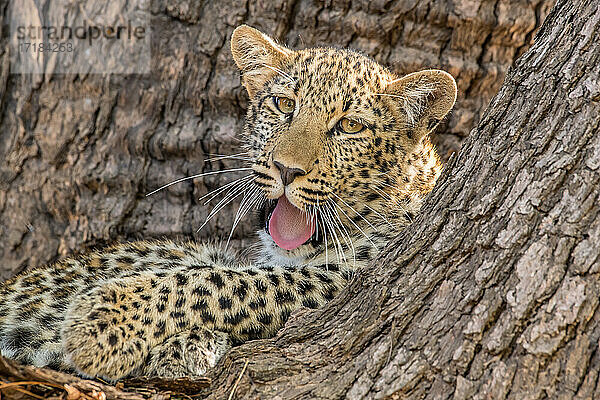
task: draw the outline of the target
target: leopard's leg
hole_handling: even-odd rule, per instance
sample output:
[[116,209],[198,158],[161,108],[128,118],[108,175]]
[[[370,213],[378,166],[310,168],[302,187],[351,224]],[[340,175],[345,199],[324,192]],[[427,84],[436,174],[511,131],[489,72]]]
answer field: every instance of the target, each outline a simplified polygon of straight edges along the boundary
[[200,327],[195,327],[189,330],[177,333],[151,349],[147,360],[141,371],[141,375],[174,378],[189,376],[201,376],[206,374],[208,370],[214,367],[219,360],[232,346],[228,334]]
[[146,327],[135,325],[128,313],[123,307],[128,310],[132,305],[133,299],[129,285],[136,285],[135,280],[125,279],[120,284],[109,281],[97,287],[86,293],[81,293],[71,304],[66,314],[64,322],[60,330],[63,350],[68,363],[80,374],[90,377],[99,377],[109,381],[114,381],[127,376],[133,371],[141,369],[149,351],[148,338],[151,333]]
[[[189,289],[181,284],[181,274],[176,270],[167,271],[144,271],[132,276],[108,280],[86,293],[81,293],[71,304],[67,311],[61,331],[62,344],[68,363],[82,375],[101,378],[112,381],[136,374],[143,369],[151,350],[169,337],[197,325],[184,310],[178,308],[179,302],[189,299]],[[212,324],[205,327],[212,328]]]

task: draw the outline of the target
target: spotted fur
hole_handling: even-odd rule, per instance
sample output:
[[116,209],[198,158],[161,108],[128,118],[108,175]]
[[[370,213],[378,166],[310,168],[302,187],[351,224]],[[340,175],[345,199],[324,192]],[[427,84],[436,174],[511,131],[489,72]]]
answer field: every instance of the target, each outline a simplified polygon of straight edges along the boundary
[[[457,93],[453,78],[443,71],[427,70],[400,78],[365,56],[350,50],[319,48],[291,51],[251,27],[241,26],[232,35],[232,52],[251,100],[243,133],[252,169],[252,179],[244,190],[253,194],[266,213],[284,193],[292,204],[316,218],[317,232],[311,240],[292,251],[279,248],[264,229],[258,230],[262,246],[258,258],[248,261],[216,245],[159,241],[146,241],[121,244],[31,270],[8,281],[0,287],[0,350],[3,356],[38,366],[48,366],[112,380],[134,375],[184,376],[205,374],[232,345],[252,339],[272,337],[297,307],[320,308],[343,288],[358,268],[365,266],[386,243],[408,224],[418,211],[425,195],[431,190],[442,168],[427,135],[451,109]],[[364,130],[350,135],[339,129],[339,120],[348,117],[364,125]],[[294,112],[282,114],[274,101],[278,96],[295,100]],[[284,171],[296,171],[291,178]]]

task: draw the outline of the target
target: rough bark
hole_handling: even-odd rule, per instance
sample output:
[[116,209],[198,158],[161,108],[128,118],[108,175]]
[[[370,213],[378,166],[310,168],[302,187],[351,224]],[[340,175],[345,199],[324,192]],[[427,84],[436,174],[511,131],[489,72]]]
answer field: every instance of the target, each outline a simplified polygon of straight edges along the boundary
[[[510,1],[479,0],[377,1],[345,1],[287,0],[265,1],[212,1],[182,0],[175,3],[158,0],[151,1],[153,58],[150,75],[54,75],[49,68],[44,75],[9,75],[9,49],[5,36],[0,41],[0,255],[0,280],[26,267],[47,263],[57,258],[105,242],[164,236],[203,239],[228,233],[236,203],[199,233],[195,233],[209,210],[196,199],[229,179],[217,176],[178,185],[147,199],[144,194],[167,182],[191,174],[237,166],[235,159],[204,163],[211,153],[236,154],[235,134],[239,132],[247,99],[229,53],[229,38],[233,28],[242,23],[253,25],[294,47],[321,45],[349,46],[366,52],[401,73],[433,67],[449,70],[457,79],[460,93],[456,109],[437,137],[443,157],[456,150],[504,79],[507,68],[528,47],[552,0]],[[35,4],[36,8],[47,11],[52,8],[50,0],[0,0],[0,19],[7,26],[9,8]],[[104,6],[117,7],[119,2],[89,1],[77,3],[92,20]],[[253,233],[251,223],[239,227],[235,238],[243,241]],[[65,22],[71,18],[78,8],[65,14]]]
[[452,157],[418,219],[336,299],[318,312],[299,311],[276,338],[235,347],[215,374],[209,398],[226,398],[246,359],[249,364],[236,390],[236,398],[304,399],[371,398],[537,399],[542,398],[583,399],[600,398],[600,354],[598,350],[600,334],[600,60],[600,0],[562,1],[550,12],[533,45],[510,71],[501,89],[456,157]]

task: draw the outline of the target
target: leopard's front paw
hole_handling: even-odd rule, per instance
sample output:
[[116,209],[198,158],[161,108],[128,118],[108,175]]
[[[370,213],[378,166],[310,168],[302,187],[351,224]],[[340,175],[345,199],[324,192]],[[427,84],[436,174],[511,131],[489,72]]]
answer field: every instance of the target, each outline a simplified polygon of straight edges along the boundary
[[83,294],[71,304],[66,316],[61,332],[63,347],[69,363],[81,374],[91,377],[100,377],[110,381],[114,381],[127,376],[142,365],[147,354],[147,346],[144,341],[142,331],[136,331],[131,323],[127,323],[127,317],[122,309],[117,305],[106,300],[107,293],[113,299],[114,289],[96,288],[87,294]]
[[147,363],[143,370],[143,374],[149,376],[157,376],[171,378],[190,376],[201,376],[207,373],[231,347],[229,336],[225,333],[199,327],[177,333],[151,349]]

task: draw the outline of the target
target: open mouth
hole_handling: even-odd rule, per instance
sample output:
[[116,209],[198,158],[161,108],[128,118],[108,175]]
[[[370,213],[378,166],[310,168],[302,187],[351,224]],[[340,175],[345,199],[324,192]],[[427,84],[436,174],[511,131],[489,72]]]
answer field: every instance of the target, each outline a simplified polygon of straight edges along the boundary
[[310,217],[307,213],[301,210],[289,202],[285,195],[276,200],[268,201],[264,209],[265,229],[279,247],[286,250],[293,250],[308,242],[310,240],[317,240],[317,224],[315,219]]

